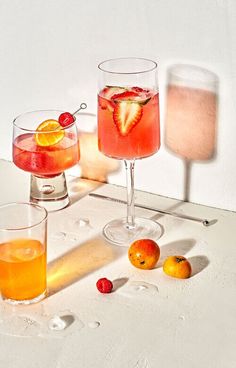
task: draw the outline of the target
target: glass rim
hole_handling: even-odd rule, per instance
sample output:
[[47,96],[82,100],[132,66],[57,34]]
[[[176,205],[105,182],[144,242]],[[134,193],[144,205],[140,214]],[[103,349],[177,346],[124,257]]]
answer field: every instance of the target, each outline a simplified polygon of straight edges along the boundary
[[[121,57],[119,58],[114,58],[108,59],[103,61],[98,64],[98,69],[104,72],[111,74],[126,75],[141,74],[153,71],[153,70],[157,69],[158,65],[157,62],[147,58],[135,57]],[[153,64],[153,66],[149,68],[145,68],[145,70],[143,70],[132,72],[118,72],[107,69],[103,67],[103,64],[114,61],[121,61],[123,60],[136,60],[145,61]]]
[[30,202],[10,202],[0,205],[0,210],[4,208],[5,207],[9,207],[15,205],[28,205],[26,206],[37,208],[43,211],[44,213],[44,214],[43,218],[39,221],[33,224],[28,226],[24,226],[15,228],[1,228],[0,226],[0,231],[15,231],[26,230],[34,227],[39,225],[46,220],[47,220],[48,216],[48,212],[44,207],[34,203]]
[[[57,131],[57,129],[53,130],[37,131],[37,129],[31,129],[22,127],[16,123],[16,121],[26,115],[33,114],[31,113],[49,112],[55,112],[62,113],[66,111],[64,111],[51,109],[45,110],[34,110],[25,112],[21,114],[20,114],[13,119],[13,126],[21,130],[32,133],[43,134],[52,133],[53,131]],[[70,128],[74,126],[76,126],[76,118],[71,124],[65,127],[62,127],[62,125],[60,130],[64,130],[65,131]],[[48,120],[56,120],[54,119],[45,119]]]

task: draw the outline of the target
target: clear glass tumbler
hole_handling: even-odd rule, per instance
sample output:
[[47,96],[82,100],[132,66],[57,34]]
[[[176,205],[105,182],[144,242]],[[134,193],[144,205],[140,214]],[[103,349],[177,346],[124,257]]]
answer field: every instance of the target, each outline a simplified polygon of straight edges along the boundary
[[46,294],[46,268],[47,262],[46,258],[47,248],[47,211],[41,206],[29,203],[11,203],[0,206],[0,287],[2,298],[6,301],[12,304],[29,304],[37,302],[44,298]]

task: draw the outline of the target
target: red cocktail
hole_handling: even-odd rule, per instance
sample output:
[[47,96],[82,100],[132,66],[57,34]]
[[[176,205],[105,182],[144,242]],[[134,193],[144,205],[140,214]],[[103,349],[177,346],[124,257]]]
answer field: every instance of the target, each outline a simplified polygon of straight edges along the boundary
[[75,120],[71,114],[71,121],[61,125],[59,117],[68,113],[63,114],[59,111],[52,111],[37,111],[24,114],[14,120],[13,155],[13,160],[16,166],[23,170],[31,173],[31,192],[30,197],[31,201],[41,204],[50,211],[60,209],[68,205],[69,201],[66,185],[64,171],[75,165],[79,160],[80,156],[78,136]]
[[30,133],[22,134],[15,139],[13,145],[13,160],[16,166],[24,170],[41,177],[50,177],[61,174],[64,171],[75,165],[79,160],[79,145],[78,138],[74,134],[65,132],[65,136],[59,143],[45,147],[37,145],[34,134]]

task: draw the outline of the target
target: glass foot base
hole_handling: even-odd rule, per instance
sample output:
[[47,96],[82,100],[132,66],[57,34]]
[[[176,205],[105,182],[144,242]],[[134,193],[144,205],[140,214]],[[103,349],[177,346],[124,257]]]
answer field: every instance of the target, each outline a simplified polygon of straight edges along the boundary
[[146,238],[156,240],[160,238],[163,234],[163,229],[160,224],[153,220],[144,218],[140,218],[136,217],[135,220],[135,227],[130,230],[127,226],[126,218],[117,219],[110,222],[104,227],[103,232],[104,236],[108,241],[120,246],[128,246],[134,241],[138,239],[144,239]]
[[31,184],[30,201],[37,204],[43,206],[46,210],[50,212],[59,210],[64,208],[69,205],[69,199],[67,191],[66,181],[64,172],[61,174],[51,178],[43,177],[38,177],[31,174]]
[[3,300],[9,304],[14,305],[28,305],[33,304],[39,302],[45,298],[46,296],[46,291],[44,292],[38,296],[32,299],[21,300],[17,300],[6,298],[3,296],[2,295]]
[[66,197],[61,199],[55,200],[40,200],[30,197],[30,201],[43,207],[49,212],[57,211],[62,209],[68,206],[69,204],[69,199],[68,194]]

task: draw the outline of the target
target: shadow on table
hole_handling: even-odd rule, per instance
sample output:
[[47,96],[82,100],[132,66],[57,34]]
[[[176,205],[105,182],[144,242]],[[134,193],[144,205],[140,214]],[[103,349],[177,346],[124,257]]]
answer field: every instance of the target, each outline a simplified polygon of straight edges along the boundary
[[[185,219],[180,217],[183,213],[179,212],[180,216],[177,215],[174,216],[170,214],[164,214],[156,212],[156,214],[150,218],[155,221],[157,221],[162,217],[164,216],[168,216],[181,219],[183,221],[188,221],[192,222],[192,220],[190,219],[185,218]],[[176,203],[172,205],[172,206],[165,209],[161,209],[159,210],[175,213],[179,214],[178,213],[178,211],[176,212],[174,211],[179,208],[181,209],[181,206],[187,202],[183,201],[180,201]],[[218,220],[217,219],[213,219],[211,220],[207,219],[208,223],[207,227],[208,226],[211,226],[217,223]],[[205,220],[205,216],[201,217],[202,222]],[[203,223],[199,222],[199,226],[203,226]],[[185,217],[189,215],[186,213],[184,213]],[[158,206],[155,207],[158,208]],[[192,216],[191,214],[190,217]],[[200,218],[199,219],[200,221]]]
[[123,277],[121,278],[117,278],[119,279],[112,280],[113,286],[113,290],[112,290],[113,292],[117,290],[123,286],[127,283],[129,279],[127,277]]
[[208,258],[206,256],[202,255],[197,255],[199,256],[193,256],[189,258],[188,259],[191,264],[192,268],[192,277],[204,270],[209,264],[210,262]]
[[157,267],[162,267],[164,261],[168,256],[179,255],[184,255],[190,251],[194,246],[196,244],[196,240],[189,238],[191,239],[183,239],[168,243],[162,246],[161,247],[161,256],[159,261]]
[[110,263],[121,256],[127,251],[126,248],[112,246],[100,237],[95,237],[81,244],[49,263],[47,276],[48,290],[48,297],[71,285],[96,270]]
[[76,177],[75,177],[69,181],[69,191],[70,201],[70,205],[72,205],[93,191],[104,185],[104,183],[97,181],[89,180]]
[[71,204],[75,203],[91,191],[96,189],[108,181],[109,175],[121,171],[121,163],[120,161],[106,156],[99,151],[98,144],[97,121],[97,117],[94,113],[84,112],[78,114],[79,127],[78,125],[79,133],[80,157],[78,165],[80,169],[80,178],[75,178],[69,181],[69,189]]
[[[184,201],[180,201],[176,203],[165,209],[160,208],[161,211],[175,212],[176,209],[182,206],[185,202]],[[156,221],[164,216],[169,216],[173,217],[171,215],[159,213],[157,211],[156,214],[151,217],[152,220]],[[159,205],[155,206],[158,210],[158,206]]]

